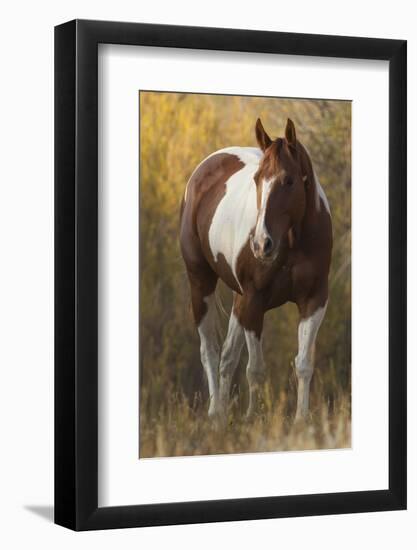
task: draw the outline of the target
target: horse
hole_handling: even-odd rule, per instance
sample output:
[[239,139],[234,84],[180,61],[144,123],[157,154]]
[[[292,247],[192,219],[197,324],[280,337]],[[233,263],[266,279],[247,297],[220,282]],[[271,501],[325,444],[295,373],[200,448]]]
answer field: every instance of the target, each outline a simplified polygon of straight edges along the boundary
[[[200,338],[201,361],[208,380],[209,400],[208,416],[227,419],[232,377],[245,342],[248,350],[247,377],[249,388],[248,418],[253,417],[258,410],[266,375],[262,349],[262,333],[265,312],[289,302],[295,303],[299,310],[298,351],[295,361],[297,384],[297,405],[295,419],[306,419],[309,415],[310,383],[313,375],[315,342],[328,305],[328,280],[333,243],[331,214],[328,201],[314,170],[310,154],[297,138],[295,126],[291,119],[286,120],[285,137],[271,140],[258,117],[254,128],[258,147],[229,147],[213,152],[195,168],[186,186],[181,205],[179,241],[190,287],[192,312]],[[226,337],[222,348],[217,337],[218,310],[215,295],[218,278],[233,291],[233,303]]]

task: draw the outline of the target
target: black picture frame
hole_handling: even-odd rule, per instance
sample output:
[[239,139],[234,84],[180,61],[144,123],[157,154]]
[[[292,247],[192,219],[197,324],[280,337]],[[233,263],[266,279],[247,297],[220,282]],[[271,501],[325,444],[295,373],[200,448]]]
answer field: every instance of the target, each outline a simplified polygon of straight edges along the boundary
[[[55,523],[76,530],[84,530],[300,516],[406,509],[406,112],[406,40],[394,40],[211,28],[204,28],[96,21],[75,20],[55,27]],[[98,313],[98,45],[103,43],[196,49],[380,60],[389,61],[389,489],[383,490],[286,496],[112,507],[98,507]]]

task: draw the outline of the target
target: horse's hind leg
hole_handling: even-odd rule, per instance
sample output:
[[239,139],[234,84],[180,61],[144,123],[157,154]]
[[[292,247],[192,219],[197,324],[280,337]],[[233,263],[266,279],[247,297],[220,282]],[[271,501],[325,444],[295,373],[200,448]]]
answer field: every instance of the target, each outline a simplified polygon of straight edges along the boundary
[[190,282],[192,306],[195,321],[200,338],[200,349],[201,361],[207,377],[210,402],[208,415],[211,416],[215,414],[218,408],[218,398],[219,394],[218,385],[218,370],[220,355],[220,345],[218,331],[218,326],[217,309],[215,301],[215,291],[217,280],[217,276],[211,271],[205,270],[204,273],[188,273]]
[[238,318],[240,323],[244,329],[245,338],[248,350],[248,362],[246,371],[249,387],[249,401],[247,413],[247,418],[253,417],[259,407],[262,392],[265,379],[265,366],[263,358],[262,343],[262,337],[264,314],[264,309],[261,297],[255,293],[243,295],[241,301],[238,314]]
[[242,298],[239,294],[234,293],[234,298],[232,310],[229,321],[227,336],[223,345],[220,362],[219,372],[220,376],[219,401],[219,406],[218,415],[224,419],[227,414],[229,399],[230,389],[233,375],[239,361],[240,356],[244,343],[244,330],[237,317],[240,302]]

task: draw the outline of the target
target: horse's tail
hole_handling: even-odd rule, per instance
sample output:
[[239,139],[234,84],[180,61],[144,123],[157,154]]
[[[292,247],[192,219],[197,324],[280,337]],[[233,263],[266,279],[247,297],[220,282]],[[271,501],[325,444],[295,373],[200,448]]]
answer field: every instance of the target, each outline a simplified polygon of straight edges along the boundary
[[216,308],[220,318],[222,317],[224,318],[228,318],[229,316],[227,312],[223,301],[218,288],[217,286],[215,293],[215,300]]
[[226,336],[227,328],[227,321],[229,317],[225,306],[218,286],[217,287],[214,294],[216,310],[217,311],[216,320],[216,337],[221,349]]

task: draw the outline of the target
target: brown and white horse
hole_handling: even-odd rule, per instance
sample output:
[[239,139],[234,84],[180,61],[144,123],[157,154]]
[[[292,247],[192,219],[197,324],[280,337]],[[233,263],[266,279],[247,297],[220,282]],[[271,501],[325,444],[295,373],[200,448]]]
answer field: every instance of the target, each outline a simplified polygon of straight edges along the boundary
[[[297,139],[293,122],[288,118],[284,137],[272,141],[258,118],[255,130],[259,148],[231,147],[216,151],[198,165],[187,184],[181,208],[180,244],[190,284],[192,307],[201,342],[201,360],[207,376],[210,397],[209,416],[226,417],[232,377],[245,341],[248,349],[247,377],[249,385],[248,417],[255,412],[265,373],[262,349],[263,318],[266,311],[290,301],[297,305],[300,315],[298,331],[298,352],[295,362],[298,385],[298,396],[296,418],[305,417],[309,410],[309,387],[313,372],[315,341],[326,310],[328,298],[328,279],[332,247],[332,225],[329,204],[315,173],[307,150]],[[221,350],[216,333],[217,310],[214,294],[219,277],[234,292],[234,299],[226,339]]]

